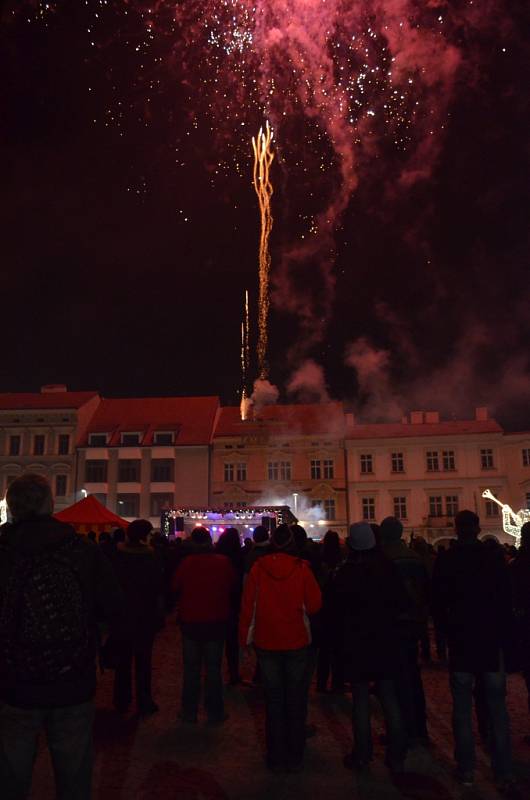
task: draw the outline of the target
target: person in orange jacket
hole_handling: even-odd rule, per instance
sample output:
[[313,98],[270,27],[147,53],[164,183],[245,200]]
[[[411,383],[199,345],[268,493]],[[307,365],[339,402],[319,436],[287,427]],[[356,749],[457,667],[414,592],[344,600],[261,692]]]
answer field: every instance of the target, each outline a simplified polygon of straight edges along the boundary
[[298,557],[291,528],[281,524],[272,535],[270,555],[263,556],[252,567],[245,584],[241,608],[239,630],[240,644],[244,647],[254,643],[261,671],[266,703],[267,766],[274,772],[281,771],[285,766],[290,771],[296,772],[302,770],[305,745],[305,722],[308,688],[306,679],[311,638],[309,616],[318,612],[321,607],[321,591],[308,563]]

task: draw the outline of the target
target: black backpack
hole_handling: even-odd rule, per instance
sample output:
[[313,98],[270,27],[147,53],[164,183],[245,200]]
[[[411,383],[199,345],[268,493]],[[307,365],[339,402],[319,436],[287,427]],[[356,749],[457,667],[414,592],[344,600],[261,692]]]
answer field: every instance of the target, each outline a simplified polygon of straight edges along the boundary
[[57,547],[31,556],[11,551],[11,571],[0,605],[0,666],[5,678],[20,683],[51,683],[63,679],[76,670],[85,668],[90,656],[90,633],[88,611],[81,581],[76,566],[76,553],[82,545],[73,533]]

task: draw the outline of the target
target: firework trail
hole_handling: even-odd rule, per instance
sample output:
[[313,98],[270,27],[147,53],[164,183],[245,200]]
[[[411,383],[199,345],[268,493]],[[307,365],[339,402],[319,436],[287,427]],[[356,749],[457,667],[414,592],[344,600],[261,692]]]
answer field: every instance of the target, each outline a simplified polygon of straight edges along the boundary
[[249,300],[248,291],[246,289],[243,315],[243,319],[241,325],[241,370],[242,378],[241,401],[240,405],[241,411],[241,419],[246,419],[248,408],[248,400],[247,389],[249,372],[250,356],[249,331]]
[[268,375],[267,354],[268,342],[268,323],[270,299],[269,294],[269,280],[271,259],[269,245],[273,222],[271,210],[271,198],[274,191],[270,177],[270,170],[274,157],[272,149],[272,141],[273,135],[268,120],[264,130],[260,128],[258,135],[252,138],[252,145],[254,154],[253,185],[258,198],[260,214],[259,267],[258,343],[257,350],[258,358],[259,376],[263,381]]

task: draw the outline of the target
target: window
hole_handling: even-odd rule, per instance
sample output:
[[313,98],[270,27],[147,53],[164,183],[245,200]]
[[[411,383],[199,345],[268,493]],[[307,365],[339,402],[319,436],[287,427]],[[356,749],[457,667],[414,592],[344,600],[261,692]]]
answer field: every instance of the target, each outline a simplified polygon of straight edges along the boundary
[[107,481],[107,466],[108,462],[105,460],[87,460],[85,466],[85,481],[88,483],[98,483]]
[[427,471],[439,471],[439,460],[437,451],[427,451],[426,456],[427,467]]
[[324,512],[326,520],[331,521],[336,519],[336,508],[335,499],[324,499]]
[[151,464],[151,482],[174,482],[174,461],[170,459],[152,459]]
[[373,473],[373,458],[371,454],[360,454],[360,466],[362,474],[368,474]]
[[321,479],[321,460],[311,460],[310,464],[311,468],[311,480],[317,480]]
[[35,434],[33,442],[33,455],[43,455],[45,448],[45,434]]
[[325,479],[334,479],[334,461],[331,459],[326,459],[323,463],[323,470]]
[[234,464],[230,463],[225,463],[224,466],[224,481],[227,482],[233,482],[234,480]]
[[172,445],[174,442],[173,432],[155,432],[154,437],[154,441],[153,439],[155,445],[165,446]]
[[407,520],[407,512],[406,497],[401,496],[399,497],[394,497],[393,500],[394,512],[394,516],[398,519],[403,520]]
[[106,447],[107,443],[107,433],[91,433],[88,440],[89,446],[96,447]]
[[274,481],[279,479],[279,466],[278,462],[268,462],[268,480]]
[[55,475],[55,497],[64,497],[67,492],[67,476],[62,474]]
[[19,435],[11,435],[9,438],[9,455],[13,456],[17,456],[20,454],[21,436]]
[[236,464],[236,477],[237,481],[247,481],[247,464],[244,462],[240,462]]
[[442,508],[442,496],[429,496],[429,517],[437,517],[442,516],[443,511]]
[[291,480],[291,462],[287,461],[280,461],[280,476],[281,480]]
[[459,510],[458,496],[445,496],[446,510],[446,516],[451,517],[455,517]]
[[454,451],[451,450],[447,451],[442,451],[442,455],[443,469],[445,471],[453,471],[456,469],[455,462],[455,455]]
[[[528,492],[526,493],[525,502],[525,508],[530,510],[530,492]],[[9,481],[9,478],[8,479]]]
[[522,462],[524,467],[526,467],[530,466],[530,448],[524,448],[522,451]]
[[59,434],[58,441],[58,455],[66,455],[69,453],[70,445],[70,438],[69,434]]
[[375,520],[375,499],[372,497],[362,497],[362,515],[364,520],[370,521]]
[[173,506],[173,493],[152,493],[150,499],[150,516],[155,517],[160,516],[162,510],[170,508]]
[[121,446],[136,446],[140,445],[140,433],[121,433]]
[[118,482],[140,482],[140,459],[120,459],[118,462]]
[[124,493],[122,494],[118,494],[117,499],[117,512],[120,516],[137,518],[139,515],[139,510],[140,498],[139,494],[133,493]]
[[391,468],[393,473],[404,473],[404,462],[403,453],[399,452],[391,453]]
[[481,449],[480,451],[481,463],[481,467],[483,470],[488,469],[494,469],[493,450],[491,449]]
[[107,503],[107,495],[104,493],[93,493],[93,497],[95,497],[102,505],[106,507]]
[[499,516],[500,510],[498,504],[491,500],[486,500],[485,504],[486,512],[486,518],[495,518]]

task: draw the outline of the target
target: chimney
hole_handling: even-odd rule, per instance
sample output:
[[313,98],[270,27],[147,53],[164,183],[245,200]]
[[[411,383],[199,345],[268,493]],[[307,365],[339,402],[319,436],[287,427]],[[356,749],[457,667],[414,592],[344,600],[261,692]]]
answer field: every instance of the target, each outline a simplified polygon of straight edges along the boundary
[[355,418],[353,413],[351,412],[346,412],[345,415],[346,423],[346,427],[349,429],[354,427],[355,423]]
[[426,411],[425,414],[425,422],[431,424],[440,422],[439,417],[439,412],[437,411]]
[[424,420],[424,412],[422,411],[411,411],[411,412],[410,416],[411,424],[415,425],[419,424],[423,424]]
[[478,421],[486,421],[489,419],[488,408],[486,407],[479,407],[475,408],[475,420]]
[[41,387],[40,391],[42,394],[55,393],[62,393],[67,391],[67,386],[62,384],[49,384]]

